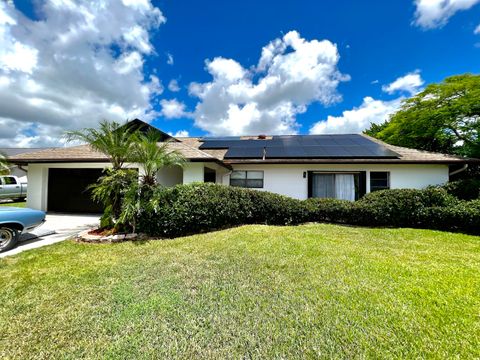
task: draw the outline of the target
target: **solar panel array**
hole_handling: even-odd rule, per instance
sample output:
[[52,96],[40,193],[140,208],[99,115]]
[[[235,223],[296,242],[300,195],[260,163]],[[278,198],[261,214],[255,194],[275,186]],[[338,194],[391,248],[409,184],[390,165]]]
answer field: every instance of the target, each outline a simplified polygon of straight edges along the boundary
[[308,135],[274,136],[270,139],[262,140],[247,139],[243,140],[239,137],[207,138],[202,139],[203,143],[199,149],[229,149],[225,155],[225,159],[237,159],[241,158],[254,159],[318,158],[399,158],[398,154],[390,150],[384,146],[360,135],[354,134],[348,135]]

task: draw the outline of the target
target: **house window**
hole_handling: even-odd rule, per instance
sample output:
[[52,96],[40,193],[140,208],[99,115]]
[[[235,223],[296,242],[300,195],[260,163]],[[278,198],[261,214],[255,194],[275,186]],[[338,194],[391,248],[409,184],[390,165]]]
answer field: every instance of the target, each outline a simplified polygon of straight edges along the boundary
[[389,189],[390,187],[390,173],[388,172],[370,172],[370,191],[372,192],[380,190]]
[[311,197],[318,198],[333,198],[353,201],[359,198],[359,174],[355,173],[312,173],[311,178]]
[[233,186],[248,188],[263,188],[264,176],[264,171],[233,171],[230,176],[230,185]]

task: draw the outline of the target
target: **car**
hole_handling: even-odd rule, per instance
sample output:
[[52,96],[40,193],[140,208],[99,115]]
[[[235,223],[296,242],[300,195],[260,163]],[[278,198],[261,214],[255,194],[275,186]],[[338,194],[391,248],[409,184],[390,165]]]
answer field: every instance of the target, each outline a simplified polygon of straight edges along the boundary
[[9,175],[1,176],[0,174],[0,199],[12,199],[15,201],[22,201],[26,199],[27,193],[27,183],[20,178],[13,176]]
[[5,206],[0,206],[0,252],[3,252],[12,249],[17,243],[21,234],[30,231],[44,223],[46,214],[42,211],[26,208],[11,207]]

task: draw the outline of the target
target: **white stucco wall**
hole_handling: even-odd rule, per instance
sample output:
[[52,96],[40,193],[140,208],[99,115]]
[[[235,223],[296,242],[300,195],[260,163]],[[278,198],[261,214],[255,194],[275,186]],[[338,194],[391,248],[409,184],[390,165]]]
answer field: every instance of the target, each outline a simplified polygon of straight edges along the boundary
[[194,182],[203,182],[204,180],[204,164],[200,162],[190,162],[186,163],[183,169],[183,183],[186,184]]
[[164,186],[172,186],[183,183],[183,170],[181,167],[177,166],[172,166],[174,167],[166,167],[161,169],[157,174],[157,179],[158,183]]
[[[308,196],[308,179],[303,177],[303,173],[309,171],[367,171],[367,192],[370,192],[370,171],[386,171],[390,172],[390,185],[392,189],[401,188],[411,188],[420,189],[430,185],[437,185],[446,183],[449,178],[449,169],[448,165],[399,165],[395,164],[391,165],[373,164],[347,164],[343,165],[339,164],[294,164],[290,165],[282,164],[274,165],[233,165],[234,170],[260,170],[264,171],[264,188],[259,190],[269,191],[300,199],[306,199]],[[223,184],[229,185],[229,173],[223,177]]]

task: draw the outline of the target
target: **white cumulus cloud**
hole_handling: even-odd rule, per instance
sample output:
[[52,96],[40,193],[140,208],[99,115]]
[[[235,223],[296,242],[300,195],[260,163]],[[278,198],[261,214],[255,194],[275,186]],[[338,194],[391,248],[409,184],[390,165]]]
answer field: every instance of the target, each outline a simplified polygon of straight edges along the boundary
[[391,83],[382,87],[382,90],[390,94],[397,92],[406,92],[412,95],[416,93],[420,90],[424,83],[424,82],[420,75],[419,71],[409,73],[403,76],[398,78]]
[[[369,96],[365,97],[361,105],[350,110],[344,110],[340,116],[329,116],[325,119],[314,123],[310,130],[310,134],[341,133],[359,133],[370,127],[371,123],[380,124],[389,119],[389,116],[396,112],[400,107],[402,102],[405,98],[402,94],[398,97],[391,100],[381,100],[375,99]],[[399,92],[403,92],[408,95],[412,95],[419,92],[424,83],[418,71],[404,75],[398,78],[391,83],[382,87],[382,91],[392,94]]]
[[174,133],[169,132],[168,134],[174,137],[187,137],[189,136],[189,132],[186,130],[180,130]]
[[171,79],[168,85],[168,89],[172,92],[176,92],[180,91],[180,87],[177,80],[175,79]]
[[0,146],[55,146],[65,130],[96,126],[101,119],[123,121],[128,118],[141,117],[148,120],[156,116],[151,104],[152,98],[162,92],[161,80],[154,76],[146,77],[142,68],[146,57],[155,53],[150,37],[152,32],[165,22],[162,12],[151,4],[150,0],[135,1],[131,0],[109,0],[75,3],[71,1],[48,0],[34,3],[37,13],[42,15],[40,19],[33,20],[23,15],[12,2],[0,1]]
[[415,0],[416,9],[415,16],[415,24],[426,29],[438,28],[444,26],[453,15],[459,11],[467,10],[480,2],[480,0]]
[[186,111],[186,105],[182,102],[178,101],[177,99],[173,99],[169,100],[164,99],[160,101],[161,109],[160,113],[166,118],[168,119],[172,119],[185,117],[189,117],[190,115],[191,114]]
[[168,53],[166,54],[167,58],[167,64],[170,65],[174,65],[174,59],[172,54]]
[[328,116],[326,120],[320,121],[314,124],[310,130],[310,134],[329,134],[352,133],[359,133],[370,127],[371,123],[380,124],[384,122],[392,114],[399,108],[402,98],[395,99],[391,101],[385,101],[373,99],[372,97],[365,97],[361,105],[351,110],[343,111],[342,116]]
[[306,111],[308,105],[315,101],[326,105],[341,101],[341,96],[336,92],[340,82],[349,80],[348,76],[341,74],[337,67],[340,58],[336,45],[327,40],[305,40],[297,31],[291,31],[282,37],[273,41],[264,47],[257,65],[247,69],[235,60],[218,57],[206,61],[206,69],[212,77],[212,81],[205,83],[191,83],[189,87],[190,94],[200,99],[193,114],[195,125],[213,135],[273,133],[277,134],[294,133],[298,131],[299,125],[296,121],[296,116]]

